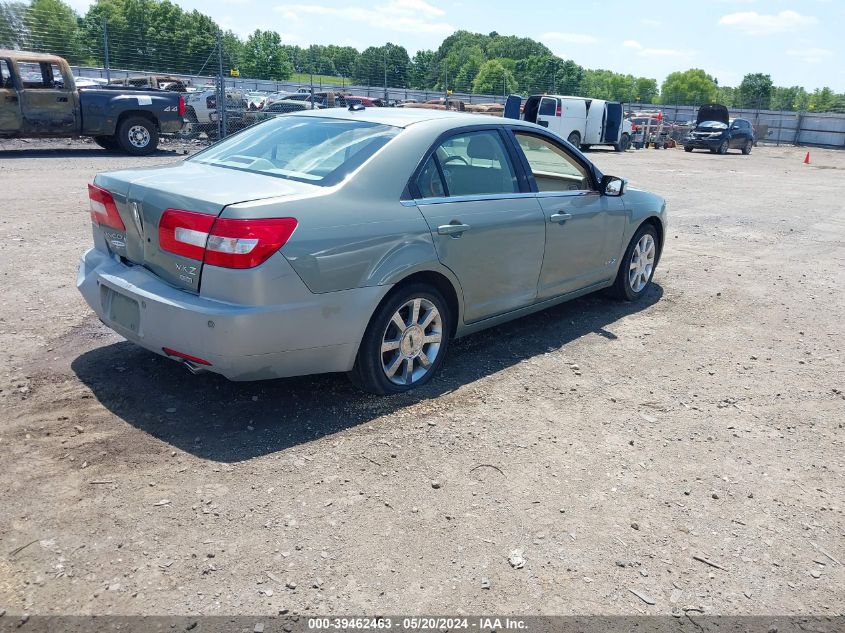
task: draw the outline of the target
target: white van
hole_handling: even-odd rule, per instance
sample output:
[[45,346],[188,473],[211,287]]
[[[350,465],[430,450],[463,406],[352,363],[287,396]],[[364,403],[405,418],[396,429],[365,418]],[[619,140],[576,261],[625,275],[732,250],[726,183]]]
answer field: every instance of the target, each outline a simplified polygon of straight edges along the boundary
[[542,125],[579,148],[586,149],[593,145],[612,145],[616,151],[625,151],[630,145],[632,133],[631,123],[623,118],[622,105],[618,102],[572,96],[552,95],[534,95],[527,98],[522,112],[520,115],[521,97],[512,94],[507,100],[504,116],[508,118],[519,118]]

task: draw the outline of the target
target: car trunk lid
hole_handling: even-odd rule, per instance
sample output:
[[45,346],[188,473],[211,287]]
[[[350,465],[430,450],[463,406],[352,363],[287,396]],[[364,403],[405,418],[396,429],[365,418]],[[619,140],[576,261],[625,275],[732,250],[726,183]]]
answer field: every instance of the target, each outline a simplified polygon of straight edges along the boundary
[[96,177],[95,184],[111,193],[126,230],[121,239],[106,239],[110,249],[130,263],[143,266],[172,285],[194,293],[199,291],[203,260],[201,256],[187,257],[165,250],[160,243],[159,225],[166,209],[176,209],[217,218],[228,205],[256,200],[306,194],[316,189],[314,185],[238,170],[206,165],[191,161],[172,166],[101,174]]

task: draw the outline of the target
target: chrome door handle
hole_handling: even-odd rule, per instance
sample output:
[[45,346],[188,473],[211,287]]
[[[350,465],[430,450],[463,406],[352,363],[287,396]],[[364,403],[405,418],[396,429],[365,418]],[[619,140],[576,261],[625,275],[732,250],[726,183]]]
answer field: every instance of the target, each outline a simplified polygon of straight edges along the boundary
[[568,213],[557,213],[551,215],[549,219],[552,222],[561,223],[572,218],[572,215]]
[[438,226],[437,232],[441,235],[458,235],[470,229],[470,225],[464,224],[447,224]]

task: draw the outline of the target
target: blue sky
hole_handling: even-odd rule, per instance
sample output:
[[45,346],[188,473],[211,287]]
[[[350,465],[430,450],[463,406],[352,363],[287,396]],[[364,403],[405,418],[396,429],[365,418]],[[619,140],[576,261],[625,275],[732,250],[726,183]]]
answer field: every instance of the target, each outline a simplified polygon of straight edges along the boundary
[[[802,85],[809,90],[826,85],[838,92],[845,92],[845,0],[723,0],[658,2],[534,0],[525,2],[490,0],[330,0],[173,0],[185,9],[206,12],[222,26],[245,36],[257,28],[277,30],[287,44],[348,44],[360,49],[389,41],[406,46],[410,54],[422,48],[436,48],[445,36],[458,29],[528,36],[544,42],[555,53],[589,68],[600,68],[663,80],[668,73],[693,67],[703,68],[723,85],[737,85],[747,72],[769,73],[777,86]],[[84,11],[90,3],[86,0],[70,0],[76,10]]]

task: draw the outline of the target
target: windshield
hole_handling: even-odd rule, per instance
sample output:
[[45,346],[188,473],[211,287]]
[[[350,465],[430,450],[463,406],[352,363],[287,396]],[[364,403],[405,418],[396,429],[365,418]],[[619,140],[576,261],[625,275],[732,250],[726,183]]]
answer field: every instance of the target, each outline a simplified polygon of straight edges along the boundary
[[279,117],[247,129],[188,159],[202,163],[308,182],[317,185],[329,186],[338,183],[400,132],[400,128],[361,121],[289,115]]
[[727,129],[727,124],[717,121],[704,121],[699,123],[698,127],[702,128],[721,129]]

